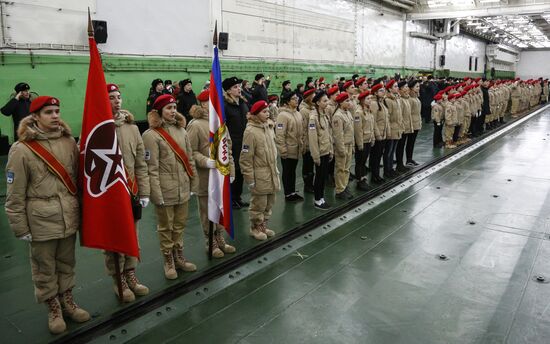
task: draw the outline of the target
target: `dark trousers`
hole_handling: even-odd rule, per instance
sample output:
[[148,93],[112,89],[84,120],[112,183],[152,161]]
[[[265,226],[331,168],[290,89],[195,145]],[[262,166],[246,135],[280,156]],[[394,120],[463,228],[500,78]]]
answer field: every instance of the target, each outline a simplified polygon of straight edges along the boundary
[[367,173],[366,163],[370,153],[371,147],[371,143],[364,143],[362,149],[363,150],[359,150],[357,145],[355,151],[355,176],[357,180],[361,180],[362,177],[366,177]]
[[320,165],[315,165],[315,174],[313,187],[314,189],[314,197],[317,202],[324,197],[324,193],[325,183],[329,170],[329,163],[330,155],[325,155],[320,157]]
[[408,135],[406,146],[406,161],[409,162],[413,160],[413,155],[415,143],[418,135],[419,130],[414,130],[414,132],[406,135]]
[[296,175],[296,168],[298,163],[298,159],[285,159],[281,158],[282,168],[282,180],[285,197],[292,194],[295,193]]
[[453,138],[453,142],[456,142],[458,140],[459,136],[460,127],[462,126],[459,125],[457,126],[455,126],[454,129]]
[[308,187],[312,188],[313,186],[314,172],[314,164],[313,160],[309,151],[303,155],[302,174],[303,179],[304,183],[304,187]]
[[421,108],[421,116],[425,123],[429,123],[429,122],[431,118],[431,105],[427,104],[429,105],[422,105]]
[[402,136],[400,140],[398,140],[396,147],[396,157],[397,167],[402,167],[404,166],[403,159],[405,150],[405,146],[409,136],[408,135],[410,134],[402,134]]
[[372,149],[372,153],[369,162],[370,169],[373,177],[379,177],[380,175],[380,162],[382,158],[384,149],[386,142],[386,140],[377,140],[374,145]]
[[231,191],[232,201],[240,201],[241,199],[242,192],[243,186],[243,182],[244,180],[240,168],[236,168],[235,171],[235,179],[233,183],[231,185]]
[[384,173],[387,173],[393,169],[393,158],[395,154],[396,147],[399,140],[395,140],[389,139],[390,140],[386,140],[383,153],[383,157]]
[[442,137],[443,129],[443,124],[437,125],[437,124],[434,120],[433,125],[434,125],[433,140],[433,146],[435,147],[443,143],[443,135]]

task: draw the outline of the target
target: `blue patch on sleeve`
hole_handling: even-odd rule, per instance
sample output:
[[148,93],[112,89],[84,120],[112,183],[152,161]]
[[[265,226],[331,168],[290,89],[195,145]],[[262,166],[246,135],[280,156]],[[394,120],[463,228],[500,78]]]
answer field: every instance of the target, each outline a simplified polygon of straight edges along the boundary
[[14,172],[10,171],[7,171],[7,182],[8,184],[12,184],[14,182],[14,178],[15,176]]

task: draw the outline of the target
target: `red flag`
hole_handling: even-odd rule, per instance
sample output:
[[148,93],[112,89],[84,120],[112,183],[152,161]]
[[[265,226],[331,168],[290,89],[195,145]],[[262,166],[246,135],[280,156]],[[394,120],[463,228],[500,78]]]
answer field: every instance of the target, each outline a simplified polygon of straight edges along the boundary
[[82,220],[81,245],[88,247],[97,248],[132,256],[139,257],[139,253],[128,185],[117,137],[100,57],[94,37],[89,37],[90,62],[80,143],[80,169],[82,196]]

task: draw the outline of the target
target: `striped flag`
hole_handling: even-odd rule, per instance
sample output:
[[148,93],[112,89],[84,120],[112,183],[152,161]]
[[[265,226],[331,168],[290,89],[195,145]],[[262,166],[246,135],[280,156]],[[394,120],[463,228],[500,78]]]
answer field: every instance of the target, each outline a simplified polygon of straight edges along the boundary
[[230,176],[230,153],[224,108],[221,73],[218,55],[218,47],[214,45],[209,94],[209,106],[210,158],[216,161],[216,168],[209,170],[209,180],[208,219],[214,223],[222,225],[233,240],[234,236],[231,201]]

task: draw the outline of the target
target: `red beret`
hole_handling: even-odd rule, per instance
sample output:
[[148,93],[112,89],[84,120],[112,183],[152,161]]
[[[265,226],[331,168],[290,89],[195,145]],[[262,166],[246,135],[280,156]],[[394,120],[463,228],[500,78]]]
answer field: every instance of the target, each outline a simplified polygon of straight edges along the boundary
[[451,100],[457,97],[455,96],[458,94],[449,94],[448,96],[448,100]]
[[363,78],[359,78],[355,83],[356,88],[357,87],[359,86],[366,81],[366,78],[362,77]]
[[319,79],[319,83],[323,83],[325,80],[325,78],[324,77],[320,77]]
[[358,100],[362,100],[363,99],[369,95],[370,95],[370,91],[366,90],[368,91],[365,91],[359,94],[358,99]]
[[160,111],[167,105],[171,104],[172,103],[176,103],[176,102],[175,98],[171,95],[167,94],[165,94],[156,98],[156,99],[153,105],[153,109]]
[[348,81],[343,84],[343,88],[344,90],[348,88],[353,85],[353,81],[351,80],[349,81]]
[[306,90],[303,94],[303,98],[307,98],[309,96],[314,94],[316,90],[313,88]]
[[253,104],[253,105],[250,110],[250,113],[254,115],[256,115],[263,110],[268,107],[268,103],[266,101],[262,100],[260,100]]
[[339,90],[338,86],[336,86],[338,85],[334,86],[328,89],[328,91],[326,92],[328,96],[331,96],[338,92]]
[[452,86],[448,86],[442,91],[445,93],[446,93],[453,89],[453,87]]
[[464,81],[467,81],[471,79],[470,77],[464,77]]
[[336,102],[341,103],[347,99],[349,98],[349,97],[348,93],[344,92],[340,93],[336,98]]
[[44,107],[46,106],[53,105],[59,106],[60,102],[57,98],[49,96],[39,96],[33,100],[30,106],[29,111],[31,113],[36,113]]
[[119,89],[119,87],[115,84],[107,84],[107,89],[108,93],[117,91],[120,92]]
[[272,102],[277,100],[280,98],[276,95],[272,95],[268,96],[268,98],[269,102]]
[[474,80],[476,83],[480,81],[481,79],[481,77],[479,77]]
[[442,93],[437,93],[434,97],[433,99],[436,101],[438,101],[442,100]]
[[460,93],[460,96],[463,97],[467,94],[467,91],[464,91]]
[[393,79],[389,81],[386,85],[386,89],[390,89],[393,85],[395,82],[395,80]]
[[379,89],[383,88],[383,85],[380,83],[377,84],[372,86],[371,90],[371,94],[372,92],[373,94],[379,90]]
[[201,102],[207,102],[209,99],[209,90],[207,89],[205,90],[204,90],[197,96],[197,100]]
[[513,80],[517,81],[522,80],[518,77],[517,77]]

